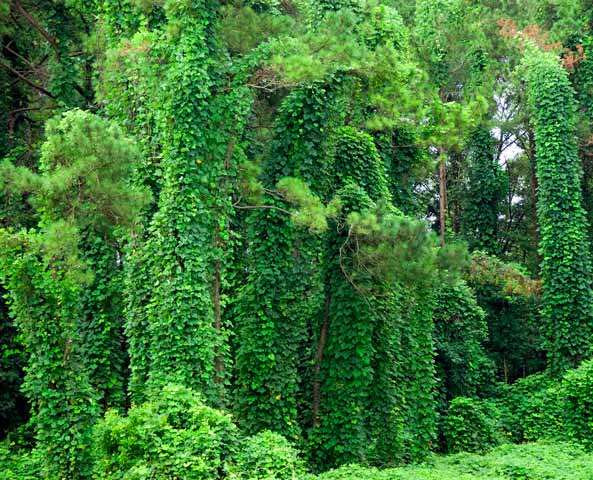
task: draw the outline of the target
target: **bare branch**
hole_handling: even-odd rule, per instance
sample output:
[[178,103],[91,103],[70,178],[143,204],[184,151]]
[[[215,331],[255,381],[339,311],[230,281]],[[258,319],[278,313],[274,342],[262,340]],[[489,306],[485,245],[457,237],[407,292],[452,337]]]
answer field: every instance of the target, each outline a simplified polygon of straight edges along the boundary
[[33,88],[51,98],[53,99],[57,98],[53,94],[44,88],[36,84],[18,71],[10,66],[0,61],[0,65],[7,69],[17,76],[18,78],[26,83]]
[[29,60],[21,55],[10,47],[10,43],[2,46],[3,48],[14,55],[18,58],[24,63],[31,68],[31,71],[35,73],[41,77],[47,78],[47,73],[39,69],[39,65],[35,65]]
[[55,39],[24,9],[19,0],[14,0],[14,3],[17,9],[21,14],[33,28],[37,30],[49,43],[59,59],[60,55]]
[[271,205],[233,205],[234,208],[241,209],[270,209],[279,211],[286,214],[291,215],[291,212],[283,208]]

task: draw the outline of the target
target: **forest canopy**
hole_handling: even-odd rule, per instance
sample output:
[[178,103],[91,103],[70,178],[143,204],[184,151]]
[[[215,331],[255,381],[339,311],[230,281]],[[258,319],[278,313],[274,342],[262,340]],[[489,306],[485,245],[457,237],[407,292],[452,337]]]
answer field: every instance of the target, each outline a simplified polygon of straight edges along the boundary
[[6,0],[0,10],[0,478],[61,480],[422,479],[593,479],[593,273],[591,259],[593,227],[593,1],[582,0]]

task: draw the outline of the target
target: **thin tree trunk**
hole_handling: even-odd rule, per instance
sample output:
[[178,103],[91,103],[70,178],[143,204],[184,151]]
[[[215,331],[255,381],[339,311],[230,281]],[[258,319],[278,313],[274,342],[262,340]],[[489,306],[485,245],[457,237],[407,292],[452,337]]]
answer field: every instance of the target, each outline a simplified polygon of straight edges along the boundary
[[[221,294],[221,265],[220,260],[216,259],[214,262],[214,269],[212,295],[214,318],[214,325],[218,339],[222,334]],[[224,360],[222,352],[220,352],[219,347],[215,347],[215,354],[214,361],[215,371],[214,382],[219,385],[223,385],[224,381]],[[220,243],[220,234],[218,225],[216,225],[214,243],[217,248]],[[220,398],[222,403],[224,396],[224,390],[222,386],[220,389]]]
[[21,4],[19,0],[15,0],[14,3],[16,8],[19,12],[27,21],[27,22],[43,36],[51,46],[55,53],[57,58],[60,59],[60,53],[55,39],[38,23],[34,17],[27,12]]
[[445,159],[441,154],[438,156],[440,157],[439,164],[439,211],[440,233],[441,245],[445,246],[446,225],[447,209],[447,200],[446,177],[446,168]]
[[329,312],[331,300],[331,293],[326,293],[324,318],[320,334],[315,360],[314,380],[313,387],[313,426],[319,425],[320,421],[319,416],[321,396],[321,391],[320,372],[323,355],[327,339],[329,319]]

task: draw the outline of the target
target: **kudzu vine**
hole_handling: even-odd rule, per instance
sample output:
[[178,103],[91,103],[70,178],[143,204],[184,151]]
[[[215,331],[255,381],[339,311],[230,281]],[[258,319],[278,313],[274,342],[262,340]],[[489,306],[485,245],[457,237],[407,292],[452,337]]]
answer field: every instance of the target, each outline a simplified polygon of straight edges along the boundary
[[[249,221],[249,231],[251,258],[251,272],[238,300],[238,344],[236,358],[237,392],[236,401],[238,417],[248,430],[254,432],[269,428],[296,440],[300,438],[299,412],[307,394],[302,390],[311,387],[303,384],[301,366],[308,360],[310,332],[315,319],[322,307],[322,282],[320,265],[321,239],[293,225],[289,217],[279,210],[265,210],[254,212]],[[269,164],[263,166],[263,185],[273,189],[279,180],[287,176],[299,177],[316,193],[322,197],[327,197],[329,189],[328,183],[327,140],[335,120],[334,100],[339,83],[335,85],[315,84],[292,93],[281,104],[281,115],[276,124],[277,139],[273,147]],[[272,205],[287,207],[283,200],[272,200]]]
[[[403,276],[384,275],[382,268],[382,240],[394,239],[391,228],[404,229],[391,222],[402,216],[390,206],[391,199],[386,180],[384,167],[372,137],[351,127],[338,129],[333,143],[335,184],[342,204],[342,216],[333,224],[324,262],[326,294],[324,320],[318,340],[317,356],[319,389],[314,407],[315,416],[312,454],[315,461],[323,466],[351,462],[369,462],[381,465],[396,463],[406,458],[419,458],[433,440],[435,433],[434,404],[434,370],[430,303],[423,298],[431,298],[428,291],[415,292],[406,287]],[[403,355],[407,348],[414,348],[414,359]],[[411,248],[400,244],[396,248]]]
[[536,172],[539,185],[537,211],[541,234],[540,250],[542,255],[541,273],[543,284],[542,313],[545,322],[549,344],[548,362],[552,373],[559,374],[568,368],[575,367],[584,359],[590,357],[589,346],[593,322],[593,298],[591,290],[591,264],[585,212],[582,205],[581,181],[582,175],[575,139],[575,114],[574,95],[566,72],[553,57],[529,45],[523,63],[528,100],[534,128],[536,159]]
[[485,130],[477,130],[471,137],[469,141],[469,175],[467,187],[467,191],[463,197],[467,199],[463,210],[462,227],[471,249],[480,250],[490,254],[496,254],[499,248],[498,227],[501,202],[504,194],[505,185],[503,172],[494,155],[494,140],[489,131]]
[[[6,254],[2,258],[0,273],[10,295],[10,312],[21,332],[29,358],[23,388],[32,406],[32,424],[44,463],[45,474],[50,478],[67,479],[89,478],[90,429],[105,406],[123,406],[122,356],[120,343],[121,321],[117,306],[122,300],[117,294],[117,260],[109,245],[117,242],[134,221],[138,211],[146,204],[147,192],[129,185],[128,179],[139,154],[119,128],[92,114],[74,110],[48,123],[46,140],[42,149],[39,175],[24,168],[4,166],[13,187],[34,193],[29,201],[39,214],[40,222],[37,230],[0,230],[0,237]],[[106,262],[87,263],[96,253]],[[81,252],[86,245],[86,258]]]
[[234,175],[234,138],[241,129],[249,104],[249,97],[242,88],[229,89],[225,79],[225,50],[212,39],[217,7],[209,2],[184,2],[166,2],[165,9],[167,20],[159,35],[161,44],[159,52],[166,59],[162,80],[166,86],[158,100],[162,113],[158,122],[162,177],[156,211],[146,227],[145,239],[132,254],[134,268],[128,278],[128,288],[143,296],[129,299],[126,331],[130,339],[131,393],[136,402],[144,399],[150,390],[160,388],[167,383],[177,383],[200,391],[212,402],[221,404],[227,380],[228,342],[222,315],[223,301],[221,294],[227,261],[224,244],[229,238],[229,219],[232,213],[228,179]]

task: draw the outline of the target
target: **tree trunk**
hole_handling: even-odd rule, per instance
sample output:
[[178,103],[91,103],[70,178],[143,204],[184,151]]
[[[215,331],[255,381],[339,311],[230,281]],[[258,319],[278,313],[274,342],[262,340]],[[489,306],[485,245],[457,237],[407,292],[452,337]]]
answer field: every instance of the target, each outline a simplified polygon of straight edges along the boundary
[[319,425],[320,421],[319,417],[321,392],[320,373],[322,359],[327,339],[329,319],[329,312],[331,300],[331,295],[327,292],[325,302],[325,308],[323,324],[321,330],[316,354],[315,361],[314,379],[313,388],[313,426]]
[[446,176],[446,167],[445,158],[440,151],[439,160],[439,214],[440,232],[441,246],[445,246],[446,223],[447,209],[447,199]]
[[[214,325],[217,335],[222,335],[221,300],[221,264],[218,259],[214,261],[214,269],[212,289],[212,296],[214,316]],[[216,348],[214,361],[215,365],[215,376],[214,380],[216,384],[222,384],[224,381],[224,360],[221,352]],[[215,232],[215,246],[218,246],[220,242],[220,237],[219,228],[217,224]],[[221,389],[221,397],[222,393],[223,389]]]

